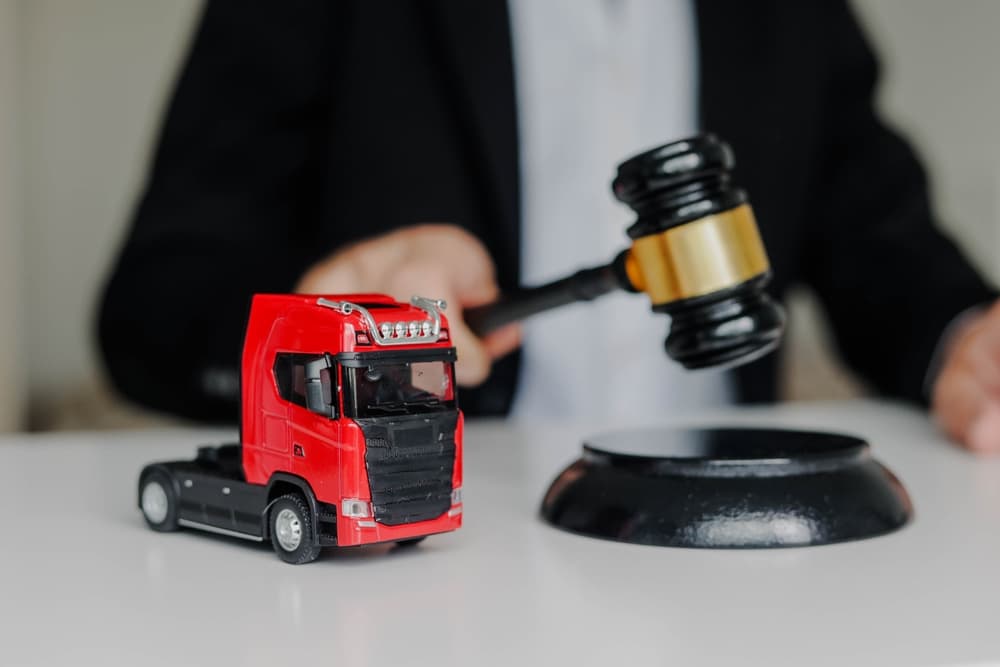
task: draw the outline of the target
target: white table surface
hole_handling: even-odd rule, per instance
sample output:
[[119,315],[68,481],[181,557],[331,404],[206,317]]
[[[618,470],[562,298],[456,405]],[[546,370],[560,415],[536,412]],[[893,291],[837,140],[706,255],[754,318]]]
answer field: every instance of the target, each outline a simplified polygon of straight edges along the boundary
[[917,520],[899,533],[871,540],[821,547],[763,551],[700,551],[629,545],[584,538],[555,530],[539,520],[536,509],[550,479],[577,454],[580,438],[613,424],[519,425],[471,421],[466,428],[465,525],[459,532],[430,538],[409,552],[377,547],[326,552],[317,563],[295,567],[279,562],[268,546],[194,532],[160,534],[147,530],[135,505],[136,473],[146,461],[193,456],[195,444],[226,437],[226,432],[179,431],[14,435],[0,440],[0,665],[431,665],[797,665],[1000,665],[1000,460],[976,459],[945,443],[922,414],[890,404],[817,404],[715,414],[714,421],[839,429],[869,437],[879,458],[901,477],[914,499]]

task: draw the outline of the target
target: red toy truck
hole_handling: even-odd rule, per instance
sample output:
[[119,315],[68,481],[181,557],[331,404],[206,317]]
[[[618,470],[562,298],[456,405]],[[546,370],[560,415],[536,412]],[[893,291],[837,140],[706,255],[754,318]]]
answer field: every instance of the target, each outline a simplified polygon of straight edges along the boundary
[[149,464],[139,477],[139,506],[149,526],[158,532],[188,527],[259,541],[270,540],[280,559],[295,564],[313,561],[324,546],[349,546],[381,542],[414,543],[431,534],[454,530],[462,524],[462,415],[457,406],[454,379],[455,348],[450,343],[443,302],[415,297],[409,306],[382,295],[349,296],[257,295],[252,302],[242,358],[242,416],[240,444],[199,448],[196,460]]

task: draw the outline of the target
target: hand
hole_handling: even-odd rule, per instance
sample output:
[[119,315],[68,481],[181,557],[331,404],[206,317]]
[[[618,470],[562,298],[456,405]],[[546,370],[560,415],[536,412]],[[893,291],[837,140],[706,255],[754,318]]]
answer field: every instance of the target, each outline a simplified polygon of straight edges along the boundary
[[960,444],[974,452],[994,454],[1000,453],[1000,300],[987,311],[974,316],[956,332],[946,354],[945,361],[933,387],[932,400],[933,413],[946,432]]
[[407,303],[412,295],[444,299],[448,305],[447,312],[451,337],[457,349],[456,380],[461,386],[476,386],[487,378],[493,361],[516,348],[520,341],[520,329],[516,324],[504,327],[480,339],[467,327],[462,318],[463,309],[488,303],[496,299],[499,294],[492,261],[483,245],[472,235],[453,225],[422,225],[406,228],[348,246],[311,267],[300,280],[294,291],[313,294],[384,293]]

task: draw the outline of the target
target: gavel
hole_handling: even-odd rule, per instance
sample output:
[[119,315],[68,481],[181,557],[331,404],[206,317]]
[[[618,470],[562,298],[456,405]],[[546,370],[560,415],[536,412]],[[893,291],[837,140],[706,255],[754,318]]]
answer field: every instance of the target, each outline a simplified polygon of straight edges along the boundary
[[785,320],[783,308],[763,290],[771,278],[770,265],[746,192],[733,184],[731,177],[735,162],[731,147],[712,134],[703,134],[657,147],[630,158],[619,165],[612,186],[614,196],[633,210],[637,218],[626,230],[632,244],[606,265],[583,269],[567,277],[543,285],[506,292],[497,302],[467,310],[464,318],[475,333],[483,335],[506,324],[574,302],[591,300],[618,289],[648,295],[653,311],[670,316],[670,328],[664,344],[668,356],[689,369],[734,367],[752,361],[775,349],[782,338]]

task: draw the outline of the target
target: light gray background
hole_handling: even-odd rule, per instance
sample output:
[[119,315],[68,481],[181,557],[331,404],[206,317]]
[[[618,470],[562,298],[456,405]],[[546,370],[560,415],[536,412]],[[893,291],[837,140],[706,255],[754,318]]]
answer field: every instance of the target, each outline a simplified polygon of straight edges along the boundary
[[[120,424],[129,416],[110,408],[102,390],[92,336],[94,304],[145,174],[145,162],[159,122],[159,113],[200,6],[200,0],[0,0],[0,313],[0,430],[22,427],[70,427]],[[855,3],[881,53],[887,71],[880,101],[895,124],[909,133],[931,167],[940,218],[982,269],[996,281],[1000,243],[996,223],[1000,196],[1000,153],[995,119],[1000,117],[1000,94],[994,70],[1000,58],[994,27],[1000,23],[1000,3],[989,0],[862,0]],[[859,389],[821,354],[823,334],[807,295],[795,299],[792,339],[786,352],[795,358],[786,393],[794,399],[849,395]]]

